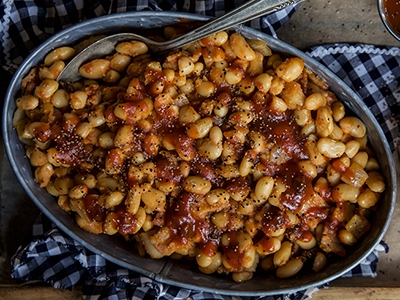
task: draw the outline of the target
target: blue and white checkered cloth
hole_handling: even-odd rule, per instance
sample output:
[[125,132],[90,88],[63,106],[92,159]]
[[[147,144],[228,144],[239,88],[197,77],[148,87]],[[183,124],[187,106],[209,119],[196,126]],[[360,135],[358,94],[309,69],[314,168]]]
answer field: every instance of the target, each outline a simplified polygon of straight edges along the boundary
[[[12,259],[12,277],[20,281],[42,280],[57,288],[70,289],[78,285],[83,286],[84,299],[158,299],[162,300],[190,298],[194,300],[201,299],[242,300],[305,299],[318,289],[300,291],[291,295],[281,295],[262,297],[233,297],[190,290],[160,283],[108,262],[102,257],[90,251],[63,233],[42,214],[34,226],[28,244],[20,247]],[[12,74],[27,55],[37,46],[54,33],[82,20],[113,13],[137,10],[167,10],[188,12],[213,16],[219,16],[243,2],[239,0],[186,0],[182,1],[168,0],[105,1],[101,0],[17,1],[4,0],[0,6],[0,63],[2,68]],[[341,78],[361,96],[382,127],[393,151],[399,146],[400,96],[400,47],[378,47],[371,45],[332,44],[315,47],[305,53],[324,64]],[[271,35],[276,36],[277,31],[290,17],[299,6],[293,6],[245,24]],[[379,252],[387,252],[389,247],[382,241],[375,250],[362,262],[342,277],[366,276],[375,277]]]

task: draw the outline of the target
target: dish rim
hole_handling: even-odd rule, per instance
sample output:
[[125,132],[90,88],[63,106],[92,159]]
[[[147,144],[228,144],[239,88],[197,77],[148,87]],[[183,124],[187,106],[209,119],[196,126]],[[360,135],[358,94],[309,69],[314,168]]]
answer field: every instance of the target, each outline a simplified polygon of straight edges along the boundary
[[[18,90],[20,90],[20,82],[33,65],[32,61],[38,56],[44,58],[45,52],[54,43],[64,41],[66,45],[73,43],[67,40],[71,32],[95,24],[115,18],[117,14],[113,14],[81,22],[57,33],[45,41],[28,56],[20,66],[14,75],[7,90],[3,107],[2,118],[2,131],[5,149],[12,168],[22,186],[32,200],[44,214],[60,228],[65,233],[91,251],[120,266],[135,271],[156,281],[194,290],[200,290],[208,292],[234,296],[263,296],[281,294],[288,294],[325,284],[339,277],[357,265],[373,251],[385,234],[390,224],[393,213],[396,196],[397,187],[396,174],[390,148],[384,133],[375,118],[357,94],[331,71],[320,63],[303,52],[283,42],[254,29],[240,25],[233,28],[239,31],[243,31],[247,34],[264,39],[268,42],[273,40],[287,50],[292,55],[296,55],[306,60],[306,64],[318,69],[318,75],[322,74],[336,81],[345,92],[364,110],[363,112],[373,124],[383,144],[390,170],[390,180],[392,191],[385,191],[392,196],[384,196],[391,199],[388,215],[380,234],[376,237],[372,247],[341,271],[330,275],[323,279],[291,288],[291,287],[275,290],[246,291],[214,288],[181,283],[164,276],[163,271],[159,274],[145,271],[140,267],[132,265],[105,252],[88,242],[75,232],[71,231],[67,226],[57,219],[51,211],[40,201],[27,183],[17,161],[13,154],[10,135],[16,131],[8,126],[13,123],[10,113],[10,107]],[[169,17],[186,18],[191,21],[207,21],[209,17],[196,15],[188,13],[170,12],[135,12],[119,13],[117,17],[128,17],[143,18],[168,16]],[[163,270],[168,269],[168,262],[164,265]]]

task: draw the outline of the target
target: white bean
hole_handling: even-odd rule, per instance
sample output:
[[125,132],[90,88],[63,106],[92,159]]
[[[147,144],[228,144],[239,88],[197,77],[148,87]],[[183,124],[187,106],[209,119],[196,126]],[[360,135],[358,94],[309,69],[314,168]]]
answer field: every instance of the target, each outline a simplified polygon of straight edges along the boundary
[[293,276],[299,272],[303,266],[303,263],[301,259],[299,258],[294,258],[290,260],[286,263],[286,264],[277,268],[276,272],[276,276],[279,278],[287,278]]

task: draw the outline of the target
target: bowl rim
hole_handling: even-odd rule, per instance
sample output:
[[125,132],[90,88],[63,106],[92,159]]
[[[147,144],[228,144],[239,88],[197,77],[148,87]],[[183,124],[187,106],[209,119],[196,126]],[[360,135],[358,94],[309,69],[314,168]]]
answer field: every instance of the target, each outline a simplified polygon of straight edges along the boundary
[[385,27],[389,32],[396,40],[400,42],[400,32],[396,31],[391,25],[387,19],[386,12],[385,14],[384,6],[383,2],[387,0],[378,0],[377,3],[379,15],[381,20]]
[[[235,296],[263,296],[281,294],[288,294],[325,284],[341,276],[356,266],[371,253],[383,238],[389,226],[393,214],[396,197],[397,187],[396,174],[390,148],[382,129],[375,118],[357,94],[330,70],[303,52],[279,40],[279,44],[290,53],[306,59],[313,67],[317,67],[325,75],[336,81],[357,104],[361,105],[363,112],[369,117],[382,140],[384,151],[387,155],[390,170],[390,178],[392,186],[392,191],[387,191],[390,195],[390,207],[387,218],[384,225],[371,248],[345,268],[323,279],[293,287],[289,287],[277,290],[261,290],[255,291],[235,290],[205,287],[205,286],[182,283],[164,276],[163,273],[157,274],[145,271],[138,266],[134,266],[105,252],[88,242],[75,232],[69,230],[67,226],[58,220],[46,206],[37,199],[34,193],[23,179],[23,172],[18,168],[18,164],[13,156],[10,141],[10,131],[15,131],[7,125],[12,124],[12,119],[10,116],[9,107],[14,99],[13,92],[18,91],[20,86],[17,78],[21,78],[32,66],[32,59],[55,41],[64,39],[66,44],[71,43],[68,39],[69,33],[79,28],[81,29],[89,25],[108,20],[117,16],[113,14],[81,22],[57,33],[44,42],[28,56],[20,66],[10,82],[5,98],[2,115],[2,131],[6,153],[12,167],[20,183],[29,196],[42,212],[64,232],[90,250],[95,253],[120,266],[137,272],[159,282],[199,291]],[[186,18],[196,21],[207,21],[209,17],[196,15],[191,13],[169,12],[145,12],[130,12],[118,14],[118,17],[140,17],[144,18],[156,16],[160,17],[167,16],[174,16],[178,18]],[[246,33],[268,41],[278,40],[257,30],[240,25],[233,28],[240,30],[245,29]]]

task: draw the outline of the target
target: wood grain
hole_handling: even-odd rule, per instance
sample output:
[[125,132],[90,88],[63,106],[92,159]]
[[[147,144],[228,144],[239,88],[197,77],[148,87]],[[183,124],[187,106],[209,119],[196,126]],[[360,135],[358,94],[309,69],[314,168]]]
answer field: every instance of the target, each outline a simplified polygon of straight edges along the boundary
[[[365,300],[395,300],[400,299],[400,287],[378,287],[380,288],[372,287],[328,287],[330,288],[320,290],[312,295],[312,300],[330,300],[334,299]],[[81,289],[76,289],[69,291],[57,289],[47,286],[14,286],[10,287],[0,287],[0,300],[52,300],[56,299],[61,300],[69,300],[82,299],[82,293]]]

